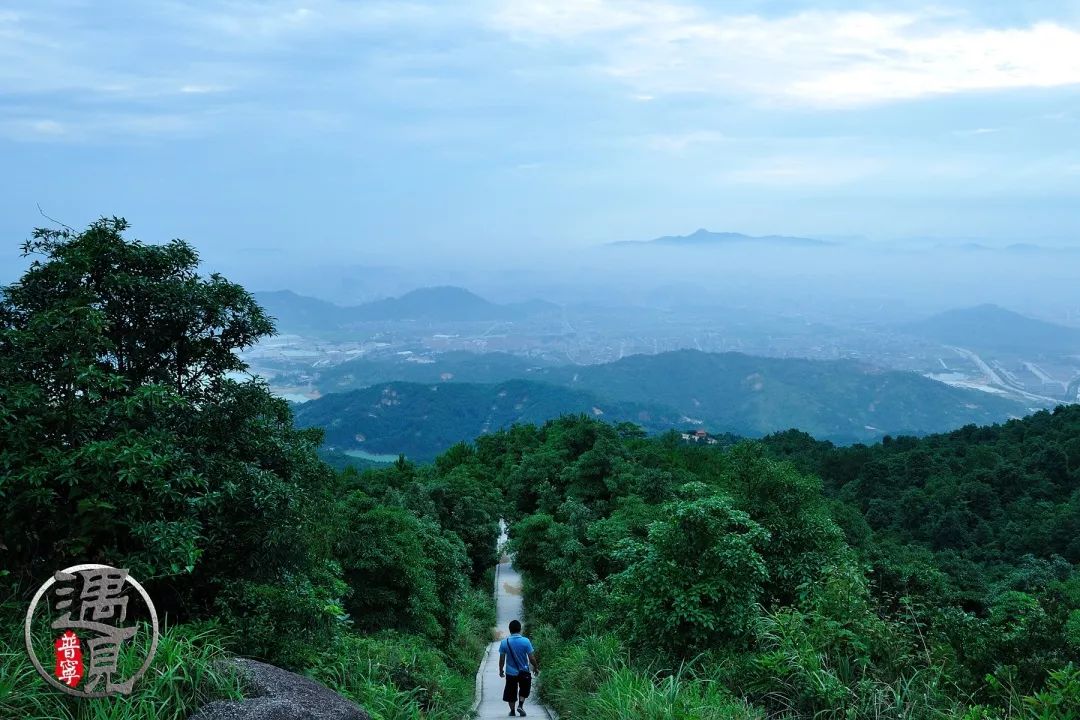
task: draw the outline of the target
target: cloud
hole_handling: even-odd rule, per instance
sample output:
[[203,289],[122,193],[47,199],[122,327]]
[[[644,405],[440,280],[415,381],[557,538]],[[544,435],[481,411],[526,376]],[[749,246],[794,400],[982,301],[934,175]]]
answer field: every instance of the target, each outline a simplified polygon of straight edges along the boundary
[[804,155],[766,157],[752,161],[747,165],[724,172],[717,178],[722,182],[738,185],[820,187],[845,185],[860,181],[883,170],[883,161],[873,157],[849,157]]
[[252,47],[279,48],[281,43],[315,40],[324,41],[330,37],[372,32],[382,32],[393,29],[440,26],[455,13],[430,3],[378,1],[356,2],[349,0],[306,0],[301,6],[292,0],[240,0],[229,3],[218,3],[208,12],[204,3],[182,3],[183,11],[175,15],[186,24],[200,29],[211,43],[217,38],[226,37],[248,49]]
[[[355,88],[357,71],[371,56],[366,44],[355,51],[348,41],[370,31],[388,32],[431,21],[427,7],[411,3],[351,3],[338,0],[193,2],[178,0],[152,4],[122,1],[91,7],[43,0],[17,12],[0,11],[0,93],[9,99],[0,106],[0,135],[20,141],[75,142],[172,137],[217,131],[256,117],[264,124],[325,128],[344,90]],[[345,61],[326,64],[319,73],[304,72],[330,51]],[[323,89],[321,96],[310,89],[313,84]]]
[[[323,0],[172,0],[156,4],[126,0],[95,6],[41,0],[15,12],[0,10],[0,93],[14,99],[0,107],[0,122],[8,136],[65,141],[121,137],[125,130],[137,137],[226,132],[254,119],[293,131],[357,131],[413,145],[451,142],[446,126],[475,137],[520,132],[505,118],[564,118],[569,125],[615,98],[621,113],[632,103],[643,124],[625,128],[643,140],[640,149],[678,154],[717,145],[731,129],[759,105],[842,108],[946,94],[1014,87],[1053,86],[1080,82],[1080,32],[1061,21],[1004,29],[977,26],[970,16],[940,12],[794,12],[770,16],[722,11],[715,5],[664,0],[464,0],[460,3]],[[677,122],[668,122],[671,94],[700,93],[721,117],[696,117],[687,104]],[[561,107],[571,95],[582,99],[571,113]],[[616,92],[597,92],[597,75]],[[32,126],[43,119],[57,123],[55,128]]]
[[995,128],[982,127],[966,130],[958,130],[953,134],[960,136],[977,136],[981,135],[994,134],[1002,132],[1003,128]]
[[705,145],[712,145],[729,140],[724,134],[715,131],[697,130],[688,132],[673,134],[653,134],[642,137],[641,141],[644,147],[652,150],[679,153],[685,152],[689,149]]
[[63,124],[54,120],[47,119],[30,121],[26,124],[26,128],[33,133],[50,136],[66,134],[67,129]]
[[203,94],[223,92],[229,89],[227,86],[208,84],[185,84],[180,86],[179,92],[186,94]]
[[106,113],[84,114],[71,118],[38,118],[26,117],[0,118],[0,137],[27,142],[82,142],[93,139],[109,138],[127,141],[141,141],[149,138],[189,136],[200,129],[203,124],[198,116],[179,114],[149,113]]
[[854,107],[956,93],[1032,87],[1056,87],[1080,83],[1080,30],[1050,21],[1005,29],[963,24],[971,19],[964,15],[934,11],[900,13],[855,11],[839,12],[812,11],[776,17],[720,14],[687,4],[638,2],[634,0],[513,0],[492,15],[491,26],[522,42],[562,44],[597,55],[603,73],[642,94],[703,93],[744,94],[775,102],[833,108]]

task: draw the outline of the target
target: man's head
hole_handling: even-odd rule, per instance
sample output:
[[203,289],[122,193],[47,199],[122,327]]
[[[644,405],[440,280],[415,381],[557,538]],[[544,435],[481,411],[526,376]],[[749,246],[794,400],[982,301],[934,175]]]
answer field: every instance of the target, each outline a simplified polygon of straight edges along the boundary
[[522,626],[520,622],[516,619],[509,622],[509,630],[511,634],[517,633],[521,633]]

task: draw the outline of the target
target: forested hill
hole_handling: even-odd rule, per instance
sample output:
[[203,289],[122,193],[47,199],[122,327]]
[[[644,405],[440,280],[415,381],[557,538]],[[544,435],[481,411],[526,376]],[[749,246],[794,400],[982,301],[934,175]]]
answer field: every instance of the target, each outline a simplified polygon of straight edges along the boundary
[[[997,426],[968,426],[950,433],[921,438],[899,437],[872,446],[836,447],[799,432],[779,433],[762,441],[774,456],[790,460],[801,470],[824,478],[826,491],[860,511],[867,524],[881,537],[897,538],[930,550],[948,566],[958,557],[979,564],[979,572],[957,573],[958,593],[984,593],[988,583],[1008,572],[1018,559],[1029,555],[1050,560],[1057,556],[1073,564],[1080,562],[1080,405],[1069,405]],[[848,528],[849,539],[864,545],[868,537],[861,520]]]
[[497,384],[451,383],[433,384],[405,383],[386,383],[360,390],[331,394],[298,406],[294,409],[297,426],[321,428],[324,432],[326,448],[341,452],[361,450],[376,454],[404,454],[412,460],[429,461],[456,443],[471,441],[480,435],[522,423],[541,423],[564,414],[584,414],[603,418],[612,422],[633,422],[655,433],[680,425],[680,414],[672,409],[629,402],[609,402],[587,391],[522,380],[513,380]]
[[513,379],[527,379],[544,364],[519,356],[502,352],[477,353],[462,351],[450,351],[431,356],[410,355],[381,358],[361,357],[320,369],[318,383],[320,391],[327,394],[366,388],[378,384],[399,381],[431,384],[449,382],[483,383],[488,384],[504,382]]
[[[838,443],[871,442],[889,434],[923,434],[951,429],[972,423],[992,423],[1027,414],[1031,410],[1017,402],[978,391],[952,387],[913,373],[889,371],[854,362],[755,357],[739,353],[715,354],[689,350],[649,355],[633,355],[611,363],[582,366],[541,366],[513,355],[456,353],[415,361],[358,359],[328,369],[319,385],[327,394],[296,409],[301,425],[326,428],[328,441],[337,448],[406,455],[428,460],[454,443],[519,422],[541,422],[562,414],[582,412],[614,421],[634,421],[650,431],[696,428],[754,438],[793,427]],[[384,384],[392,380],[410,380],[423,385]],[[343,394],[340,389],[357,387],[365,389]]]
[[642,707],[675,708],[685,718],[965,718],[971,720],[1075,718],[1080,711],[1080,669],[1073,663],[1080,652],[1080,407],[1065,407],[995,427],[974,427],[921,439],[897,438],[870,447],[838,448],[791,431],[727,448],[685,445],[675,434],[652,440],[586,419],[562,419],[539,428],[523,427],[479,439],[474,464],[497,477],[516,513],[510,536],[525,578],[525,595],[534,643],[545,649],[545,695],[561,713],[574,717],[649,717]]
[[608,397],[674,406],[689,417],[702,419],[712,429],[754,436],[794,427],[818,437],[843,442],[878,439],[885,434],[939,432],[971,423],[991,423],[1026,414],[1029,410],[1018,403],[986,393],[952,387],[909,372],[885,370],[865,363],[751,356],[740,353],[707,353],[694,350],[683,350],[651,355],[635,355],[607,364],[539,369],[535,378],[589,390]]

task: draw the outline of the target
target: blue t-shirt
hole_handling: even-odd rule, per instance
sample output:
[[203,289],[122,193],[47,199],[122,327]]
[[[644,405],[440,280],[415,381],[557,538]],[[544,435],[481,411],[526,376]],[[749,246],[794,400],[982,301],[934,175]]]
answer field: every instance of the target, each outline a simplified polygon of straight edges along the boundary
[[515,676],[529,671],[528,654],[533,652],[533,647],[529,639],[516,632],[500,642],[499,654],[506,656],[505,667],[505,674]]

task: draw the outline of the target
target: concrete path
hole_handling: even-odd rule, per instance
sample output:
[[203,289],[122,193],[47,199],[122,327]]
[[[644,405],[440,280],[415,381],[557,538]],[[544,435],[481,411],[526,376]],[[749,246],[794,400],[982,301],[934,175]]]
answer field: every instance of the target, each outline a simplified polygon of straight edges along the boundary
[[[477,717],[481,720],[491,720],[509,717],[509,706],[501,700],[505,681],[498,675],[499,641],[508,635],[507,626],[512,619],[522,619],[521,577],[513,568],[511,560],[504,555],[496,570],[496,589],[497,639],[490,645],[478,674],[477,689],[478,696]],[[534,676],[532,691],[524,706],[529,717],[552,720],[556,717],[537,701],[538,677]]]

